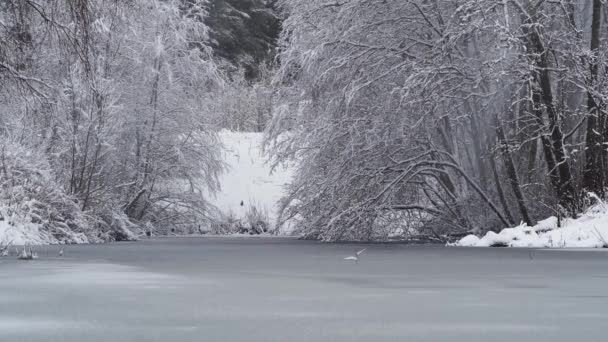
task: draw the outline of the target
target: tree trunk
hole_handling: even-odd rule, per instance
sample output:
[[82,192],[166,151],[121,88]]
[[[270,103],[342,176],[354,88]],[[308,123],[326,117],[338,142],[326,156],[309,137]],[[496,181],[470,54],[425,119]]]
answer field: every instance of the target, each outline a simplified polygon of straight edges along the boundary
[[[550,50],[543,43],[539,27],[533,26],[535,19],[530,20],[526,20],[527,24],[522,27],[530,53],[529,58],[534,69],[533,74],[534,80],[538,88],[534,90],[535,93],[533,99],[537,118],[539,117],[538,113],[544,108],[547,115],[549,122],[548,132],[549,136],[544,135],[542,136],[546,159],[551,172],[557,172],[557,176],[553,173],[552,182],[560,205],[572,215],[577,210],[577,195],[574,187],[572,174],[571,172],[564,145],[560,114],[556,107],[552,87],[549,58]],[[554,158],[552,161],[550,155]],[[533,17],[537,16],[533,13]],[[552,163],[555,168],[552,168]]]
[[497,117],[496,122],[496,132],[499,140],[501,153],[506,170],[508,178],[517,201],[520,212],[524,221],[530,226],[533,226],[527,209],[526,204],[520,185],[515,165],[508,146],[504,130]]
[[487,190],[487,180],[486,169],[484,166],[482,156],[483,152],[481,143],[484,139],[483,131],[480,127],[480,123],[475,111],[471,107],[467,101],[465,101],[465,109],[470,110],[469,121],[474,155],[476,165],[474,166],[478,169],[479,180],[481,188],[485,191]]
[[529,150],[528,155],[527,172],[526,176],[528,182],[531,182],[533,177],[536,166],[536,162],[538,146],[538,141],[539,140],[535,139],[534,140],[530,142]]
[[504,211],[507,219],[510,223],[510,225],[514,225],[515,221],[509,209],[508,201],[507,203],[500,179],[500,175],[499,175],[495,161],[493,155],[490,155],[489,160],[490,166],[492,171],[497,192],[500,201]]
[[572,180],[572,176],[569,163],[567,159],[566,152],[563,143],[563,134],[560,125],[560,119],[559,114],[555,108],[551,85],[551,81],[548,69],[549,65],[546,59],[546,53],[542,53],[545,57],[541,59],[539,66],[540,70],[537,80],[541,88],[541,92],[543,101],[549,121],[549,129],[551,142],[559,176],[559,185],[557,189],[557,193],[560,203],[566,210],[571,211],[575,209],[576,203],[575,189]]
[[605,165],[603,147],[603,134],[605,130],[605,118],[596,101],[593,92],[597,85],[599,68],[598,54],[600,46],[601,22],[601,13],[602,7],[601,0],[593,0],[593,14],[591,32],[591,47],[592,55],[590,63],[590,77],[588,81],[587,104],[589,114],[587,120],[586,143],[585,166],[583,172],[583,187],[588,191],[593,192],[602,197],[604,196],[605,181],[604,176]]
[[[557,169],[555,158],[553,154],[551,141],[545,134],[541,133],[540,139],[543,150],[551,184],[556,190],[559,186],[559,175]],[[540,102],[540,95],[536,89],[534,89],[532,97],[533,99],[533,110],[539,130],[540,132],[544,131],[545,123],[543,117],[542,108]]]

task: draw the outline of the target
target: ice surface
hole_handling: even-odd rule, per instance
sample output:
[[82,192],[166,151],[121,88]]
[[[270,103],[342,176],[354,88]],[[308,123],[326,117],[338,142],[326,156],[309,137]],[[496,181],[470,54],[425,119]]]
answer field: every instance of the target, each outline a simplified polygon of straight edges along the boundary
[[[9,258],[0,259],[0,340],[37,342],[178,341],[182,342],[215,341],[457,341],[475,342],[500,341],[603,341],[606,333],[608,273],[608,254],[560,250],[544,252],[518,249],[451,248],[436,246],[374,245],[361,246],[316,243],[283,238],[178,238],[119,244],[66,246],[64,258],[56,258],[58,246],[45,246],[38,261],[25,262]],[[342,259],[363,247],[368,247],[358,265]]]

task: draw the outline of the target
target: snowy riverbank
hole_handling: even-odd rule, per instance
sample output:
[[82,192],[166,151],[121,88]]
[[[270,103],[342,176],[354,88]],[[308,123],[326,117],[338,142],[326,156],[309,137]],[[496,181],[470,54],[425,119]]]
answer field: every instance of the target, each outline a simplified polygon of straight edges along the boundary
[[557,218],[553,217],[540,221],[536,225],[531,227],[523,223],[516,227],[503,229],[500,233],[489,232],[484,236],[480,238],[474,235],[469,235],[452,245],[466,247],[524,247],[547,248],[608,248],[608,206],[602,201],[590,208],[578,218],[571,218],[563,219],[559,228]]

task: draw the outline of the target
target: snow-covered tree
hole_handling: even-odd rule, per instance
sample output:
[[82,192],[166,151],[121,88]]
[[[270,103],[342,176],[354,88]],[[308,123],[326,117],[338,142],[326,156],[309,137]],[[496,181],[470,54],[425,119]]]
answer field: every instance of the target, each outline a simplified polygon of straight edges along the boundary
[[[278,94],[274,120],[270,126],[268,147],[274,152],[278,162],[288,159],[299,160],[298,174],[283,205],[285,218],[298,217],[302,231],[310,237],[328,240],[386,237],[406,227],[438,236],[448,228],[453,232],[475,228],[491,229],[525,220],[529,222],[551,210],[572,214],[580,208],[581,189],[576,169],[581,165],[577,152],[584,149],[581,121],[587,117],[584,98],[590,86],[589,61],[605,65],[605,58],[589,53],[586,21],[589,9],[572,1],[463,0],[446,2],[431,0],[380,1],[358,0],[334,2],[284,0],[280,2],[286,17],[279,56],[281,67],[276,80]],[[596,90],[591,92],[598,100],[606,95]]]
[[0,60],[0,77],[4,80],[1,91],[0,131],[26,143],[29,147],[48,156],[58,181],[95,226],[104,231],[112,231],[115,227],[150,222],[166,229],[191,229],[209,220],[211,208],[203,195],[217,189],[217,175],[222,169],[215,133],[210,127],[211,119],[210,104],[221,80],[212,61],[205,24],[206,2],[202,0],[115,1],[83,0],[65,2],[18,0],[11,0],[0,3],[0,41],[4,42]]

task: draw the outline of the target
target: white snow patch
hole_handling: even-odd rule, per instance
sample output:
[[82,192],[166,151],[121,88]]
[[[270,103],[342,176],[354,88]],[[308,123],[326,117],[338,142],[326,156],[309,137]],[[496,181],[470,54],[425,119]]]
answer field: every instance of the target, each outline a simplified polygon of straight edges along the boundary
[[608,247],[608,207],[602,202],[593,206],[578,218],[563,219],[559,228],[558,219],[553,217],[540,221],[536,225],[531,227],[524,223],[516,227],[503,229],[500,233],[489,232],[484,236],[480,238],[474,235],[469,235],[451,245],[465,247],[480,247],[499,246],[545,248],[597,248]]
[[[14,217],[5,217],[0,223],[0,246],[4,246],[8,244],[17,245],[24,245],[28,244],[33,245],[37,245],[56,244],[61,243],[51,233],[41,230],[42,226],[39,224],[28,222],[26,219]],[[82,233],[70,233],[70,239],[76,243],[88,243],[87,237]]]
[[278,203],[284,193],[284,188],[290,181],[292,177],[292,169],[288,167],[280,167],[272,170],[262,149],[263,133],[247,133],[222,130],[219,135],[225,149],[224,162],[228,164],[229,169],[220,177],[221,189],[211,201],[225,215],[231,214],[239,219],[244,219],[247,213],[252,207],[256,207],[260,210],[267,211],[271,225],[275,226],[279,210]]
[[471,234],[461,239],[458,243],[459,246],[474,246],[478,244],[480,240],[479,237],[476,236]]

